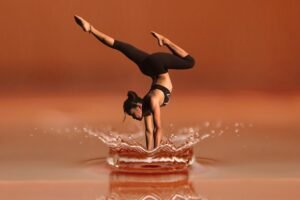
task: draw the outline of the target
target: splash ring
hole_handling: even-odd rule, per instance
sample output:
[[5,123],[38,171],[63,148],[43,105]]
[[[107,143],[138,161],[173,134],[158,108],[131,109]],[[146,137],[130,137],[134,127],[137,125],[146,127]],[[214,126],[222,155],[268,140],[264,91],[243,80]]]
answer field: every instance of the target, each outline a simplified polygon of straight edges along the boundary
[[115,171],[135,173],[171,173],[184,171],[188,169],[188,167],[192,165],[195,160],[193,146],[200,141],[200,140],[197,128],[186,128],[179,131],[179,133],[175,135],[171,135],[167,138],[165,138],[160,146],[152,150],[147,150],[142,144],[137,141],[144,141],[144,135],[141,131],[133,135],[123,134],[109,130],[94,131],[90,129],[84,130],[90,135],[95,136],[108,146],[109,150],[108,156],[106,160],[108,165]]

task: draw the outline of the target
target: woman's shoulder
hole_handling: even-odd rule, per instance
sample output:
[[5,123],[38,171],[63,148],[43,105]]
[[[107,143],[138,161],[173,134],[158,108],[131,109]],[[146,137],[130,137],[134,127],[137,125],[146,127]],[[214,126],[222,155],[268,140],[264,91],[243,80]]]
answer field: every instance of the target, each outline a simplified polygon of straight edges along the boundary
[[147,95],[149,96],[145,96],[143,99],[143,105],[145,105],[147,107],[152,108],[158,106],[159,106],[159,100],[158,95]]
[[147,105],[151,106],[151,104],[157,100],[157,95],[156,91],[152,91],[154,90],[150,91],[143,97],[143,104],[149,104]]
[[144,97],[143,99],[142,108],[143,113],[145,113],[145,115],[151,115],[152,111],[151,106],[151,102],[153,101],[153,97],[151,94],[150,96],[148,92]]

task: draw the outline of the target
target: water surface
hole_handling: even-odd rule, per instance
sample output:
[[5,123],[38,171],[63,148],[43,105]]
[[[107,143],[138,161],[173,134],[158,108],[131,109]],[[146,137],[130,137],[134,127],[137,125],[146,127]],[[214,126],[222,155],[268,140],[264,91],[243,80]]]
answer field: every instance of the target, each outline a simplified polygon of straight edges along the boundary
[[[162,110],[165,137],[175,141],[182,141],[188,137],[183,138],[184,133],[190,133],[196,130],[198,140],[191,148],[195,157],[192,165],[177,173],[151,174],[124,173],[113,169],[107,164],[106,160],[109,155],[109,149],[97,135],[89,134],[89,129],[101,134],[105,128],[111,133],[116,133],[135,142],[141,149],[145,146],[142,135],[142,124],[128,119],[122,124],[123,114],[120,107],[123,98],[119,96],[110,96],[90,95],[88,96],[45,96],[9,97],[1,99],[1,104],[0,155],[1,159],[0,170],[0,199],[138,199],[263,199],[293,199],[299,199],[300,173],[299,123],[300,115],[300,105],[298,96],[279,97],[255,95],[247,96],[222,96],[206,95],[177,98],[167,107]],[[195,105],[186,108],[182,105]]]

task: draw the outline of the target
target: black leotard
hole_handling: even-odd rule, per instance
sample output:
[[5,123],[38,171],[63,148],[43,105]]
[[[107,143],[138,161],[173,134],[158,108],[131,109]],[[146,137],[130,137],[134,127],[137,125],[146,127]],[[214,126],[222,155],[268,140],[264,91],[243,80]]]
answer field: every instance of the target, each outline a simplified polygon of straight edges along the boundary
[[161,90],[164,94],[164,101],[162,105],[163,106],[167,105],[169,102],[171,93],[168,88],[165,87],[161,85],[155,84],[153,85],[152,86],[150,90],[151,91],[155,89],[157,89]]
[[148,93],[144,96],[143,100],[143,104],[142,108],[143,112],[143,115],[146,116],[150,114],[151,114],[150,103],[150,99],[148,94],[149,94],[152,90],[157,89],[161,90],[164,94],[164,100],[162,105],[160,106],[164,106],[168,104],[170,99],[171,92],[165,87],[161,85],[155,84],[151,86],[151,88]]

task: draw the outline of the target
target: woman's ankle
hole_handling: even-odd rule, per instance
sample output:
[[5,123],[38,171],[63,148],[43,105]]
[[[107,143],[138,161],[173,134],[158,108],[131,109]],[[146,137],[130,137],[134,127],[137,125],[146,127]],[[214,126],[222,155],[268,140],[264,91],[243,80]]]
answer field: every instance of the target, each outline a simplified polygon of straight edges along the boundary
[[164,43],[162,44],[167,46],[172,43],[171,42],[168,38],[167,38],[163,37],[162,42]]
[[91,33],[95,33],[93,31],[94,27],[90,24],[90,30],[87,32]]

